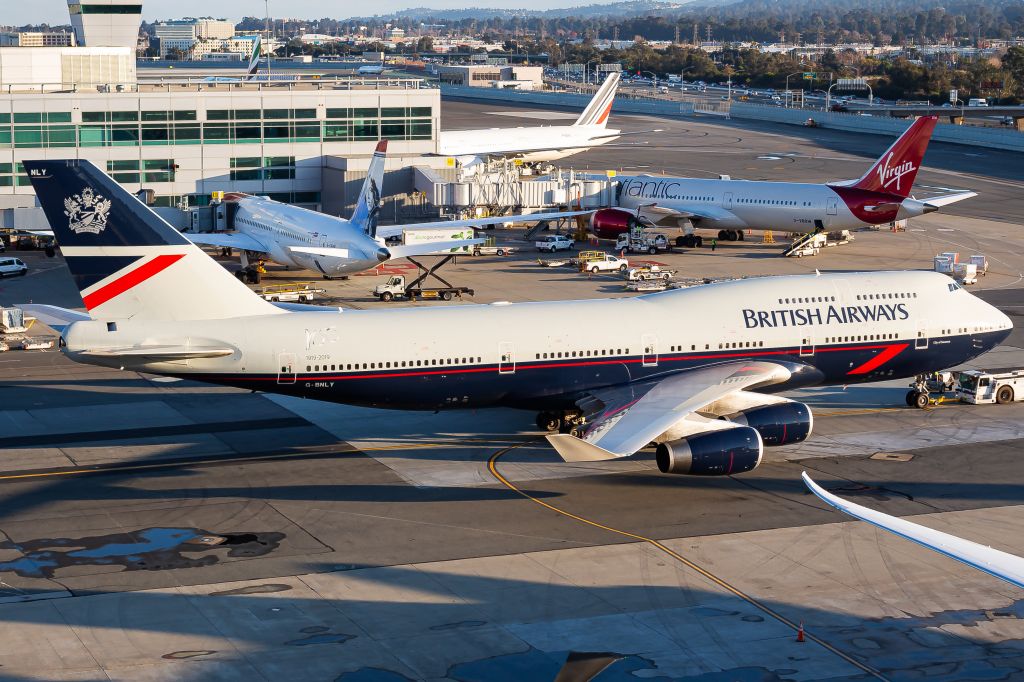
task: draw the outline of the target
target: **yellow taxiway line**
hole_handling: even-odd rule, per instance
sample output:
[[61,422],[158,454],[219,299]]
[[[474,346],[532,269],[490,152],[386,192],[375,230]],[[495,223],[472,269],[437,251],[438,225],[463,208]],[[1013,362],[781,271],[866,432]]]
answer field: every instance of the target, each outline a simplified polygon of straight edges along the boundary
[[[655,539],[613,527],[564,510],[537,498],[522,490],[502,475],[497,468],[497,462],[504,455],[522,445],[518,444],[498,450],[488,459],[488,469],[497,480],[512,491],[531,501],[556,513],[584,524],[641,542],[648,544],[704,577],[735,596],[743,600],[796,632],[802,627],[762,602],[744,592]],[[848,663],[880,680],[889,680],[881,672],[843,652],[827,642],[805,631],[804,634],[806,639],[819,645]]]

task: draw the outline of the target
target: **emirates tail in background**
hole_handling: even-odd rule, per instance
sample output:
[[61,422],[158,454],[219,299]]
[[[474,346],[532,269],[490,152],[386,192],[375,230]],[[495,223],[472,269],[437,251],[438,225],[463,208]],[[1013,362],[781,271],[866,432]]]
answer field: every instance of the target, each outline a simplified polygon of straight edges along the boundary
[[933,132],[938,120],[934,115],[917,119],[893,144],[859,180],[846,185],[861,190],[895,195],[905,199],[909,196],[917,174],[920,168]]
[[578,126],[592,125],[604,128],[607,124],[615,97],[620,77],[618,73],[610,73],[581,115],[573,125]]

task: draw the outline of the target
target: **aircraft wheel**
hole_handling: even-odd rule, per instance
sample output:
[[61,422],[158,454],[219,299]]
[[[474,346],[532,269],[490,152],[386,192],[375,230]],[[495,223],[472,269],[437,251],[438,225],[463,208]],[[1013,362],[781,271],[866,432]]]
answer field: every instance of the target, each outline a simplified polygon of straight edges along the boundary
[[686,236],[680,236],[675,239],[675,243],[677,247],[689,247],[688,240]]
[[696,248],[701,248],[703,245],[703,238],[700,236],[696,236],[692,239],[694,239],[693,243]]
[[744,241],[745,237],[744,232],[740,229],[737,233],[738,241]]
[[556,414],[545,411],[539,413],[536,418],[536,424],[539,430],[553,433],[559,431],[561,426],[561,420]]
[[1003,386],[998,389],[996,396],[996,400],[997,404],[1005,404],[1013,402],[1014,396],[1014,390],[1009,386]]
[[718,239],[721,240],[727,240],[728,238],[729,231],[727,231],[723,229],[718,232]]
[[737,241],[737,235],[736,231],[732,230],[728,230],[727,233],[726,237],[727,241]]
[[912,391],[908,391],[905,397],[905,401],[907,406],[914,406],[917,393],[918,392],[914,390],[910,390]]
[[915,396],[914,406],[919,409],[923,409],[929,406],[929,397],[927,393],[921,392],[917,392]]

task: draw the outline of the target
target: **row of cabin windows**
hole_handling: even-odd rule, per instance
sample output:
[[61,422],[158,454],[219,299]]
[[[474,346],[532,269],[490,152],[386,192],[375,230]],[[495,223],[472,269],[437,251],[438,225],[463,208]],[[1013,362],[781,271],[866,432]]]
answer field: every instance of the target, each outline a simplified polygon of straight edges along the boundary
[[[571,358],[594,357],[599,357],[611,355],[623,355],[623,349],[618,349],[570,351],[535,353],[535,359],[554,359]],[[624,354],[628,355],[630,351],[626,347]]]
[[[849,342],[868,341],[889,340],[898,338],[898,335],[894,333],[889,333],[885,334],[860,335],[852,336],[848,336],[826,337],[822,343],[840,343]],[[803,342],[806,345],[810,343],[806,338]]]
[[801,203],[804,206],[811,206],[810,202],[801,202],[786,200],[764,199],[760,199],[738,198],[736,203],[768,205],[778,205],[795,206]]
[[916,292],[908,293],[901,292],[899,293],[867,294],[859,295],[855,296],[857,300],[871,300],[902,299],[917,298]]
[[835,302],[835,296],[819,296],[817,297],[783,298],[778,299],[778,304],[794,304],[799,303],[801,304],[812,303]]
[[[434,359],[424,360],[392,361],[361,363],[321,365],[307,365],[306,371],[346,371],[372,369],[387,369],[438,366],[464,365],[483,362],[481,357],[464,357],[462,358]],[[288,368],[282,367],[282,372],[288,372]]]

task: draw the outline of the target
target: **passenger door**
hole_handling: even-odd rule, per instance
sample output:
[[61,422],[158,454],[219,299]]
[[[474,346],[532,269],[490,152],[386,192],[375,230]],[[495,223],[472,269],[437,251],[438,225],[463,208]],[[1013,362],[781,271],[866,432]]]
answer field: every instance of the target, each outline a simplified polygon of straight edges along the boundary
[[653,334],[643,334],[641,340],[642,354],[642,365],[645,367],[656,367],[658,364],[658,358],[657,337]]
[[921,320],[918,322],[914,347],[917,349],[927,349],[929,345],[929,339],[928,324],[926,320]]
[[516,366],[514,351],[514,344],[510,342],[499,342],[499,357],[498,370],[499,374],[514,374]]
[[733,209],[733,192],[725,192],[723,202],[723,208],[729,209]]
[[295,355],[291,353],[280,353],[278,356],[278,365],[279,369],[277,379],[277,384],[292,384],[296,383],[296,371],[297,371]]
[[832,196],[828,198],[826,202],[826,211],[827,215],[837,215],[837,197]]

